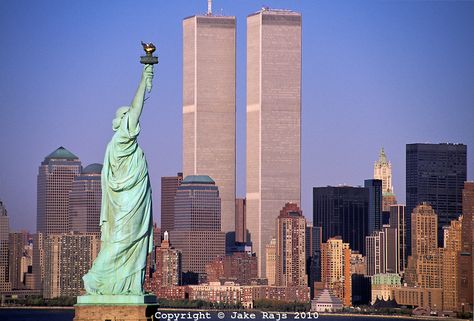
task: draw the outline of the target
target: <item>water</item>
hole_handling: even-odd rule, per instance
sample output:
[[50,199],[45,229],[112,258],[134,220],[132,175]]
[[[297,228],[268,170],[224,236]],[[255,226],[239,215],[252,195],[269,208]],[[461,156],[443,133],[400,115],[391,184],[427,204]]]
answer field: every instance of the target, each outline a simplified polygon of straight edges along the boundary
[[74,317],[74,309],[0,309],[0,320],[3,321],[72,321]]
[[[226,320],[245,320],[262,321],[270,320],[277,321],[307,320],[350,321],[402,321],[413,321],[413,319],[407,318],[388,318],[361,316],[344,316],[320,315],[318,319],[315,318],[316,315],[308,314],[298,315],[286,313],[270,314],[265,315],[260,312],[248,312],[238,311],[242,314],[234,314],[229,311],[221,312],[223,315],[218,316],[218,312],[209,312],[210,319],[207,317],[206,312],[199,313],[198,311],[185,312],[181,311],[160,311],[161,313],[173,318],[168,319],[171,321],[188,321],[209,320],[213,321]],[[0,309],[0,321],[72,321],[74,317],[74,309],[20,309]],[[169,314],[180,314],[177,319]],[[253,319],[250,315],[251,313],[255,315]]]

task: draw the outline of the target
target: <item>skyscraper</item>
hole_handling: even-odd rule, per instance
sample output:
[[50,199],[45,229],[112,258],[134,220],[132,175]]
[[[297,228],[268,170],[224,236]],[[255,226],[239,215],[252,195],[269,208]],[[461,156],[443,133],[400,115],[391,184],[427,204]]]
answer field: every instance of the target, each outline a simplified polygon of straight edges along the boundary
[[181,252],[171,247],[169,240],[169,234],[166,230],[164,233],[164,239],[161,243],[161,245],[154,248],[154,253],[155,267],[153,273],[145,276],[145,290],[158,294],[161,288],[166,287],[179,286],[181,283]]
[[408,260],[407,268],[405,272],[405,280],[409,286],[415,286],[425,288],[442,288],[442,249],[437,247],[438,218],[434,210],[427,202],[423,202],[414,209],[411,222],[412,226],[412,253]]
[[443,272],[442,277],[443,299],[443,309],[449,311],[454,311],[458,310],[459,304],[459,295],[461,291],[459,279],[459,254],[461,250],[461,233],[463,221],[463,217],[461,215],[460,219],[451,221],[450,226],[444,227],[444,246],[442,254],[442,266]]
[[265,263],[266,269],[266,277],[268,281],[268,285],[273,286],[276,284],[276,250],[277,242],[275,238],[272,238],[269,244],[266,245],[266,252],[265,250],[266,258],[266,265]]
[[368,234],[371,234],[372,232],[380,230],[382,226],[382,181],[378,179],[368,179],[364,181],[364,187],[369,190],[369,197],[368,220]]
[[463,201],[462,205],[463,209],[463,215],[461,235],[461,250],[459,258],[459,273],[458,271],[459,278],[458,282],[459,286],[458,311],[466,312],[469,311],[473,311],[473,283],[474,279],[473,270],[473,264],[474,220],[474,182],[464,182],[463,197]]
[[100,222],[101,200],[102,193],[101,188],[101,176],[102,164],[92,164],[84,168],[80,175],[75,177],[73,183],[72,188],[69,194],[69,205],[70,227],[71,231],[87,233],[100,233]]
[[368,234],[368,217],[369,195],[369,189],[360,187],[341,186],[337,187],[317,187],[313,188],[313,226],[322,227],[322,241],[325,242],[332,237],[341,236],[343,241],[350,244],[350,248],[365,255],[365,238]]
[[366,248],[367,270],[367,275],[372,276],[386,272],[385,259],[385,233],[382,231],[374,231],[372,234],[366,237]]
[[62,296],[75,296],[79,295],[84,287],[82,277],[91,268],[92,264],[98,253],[100,244],[100,240],[97,234],[93,233],[89,234],[84,233],[70,232],[72,233],[55,234],[51,234],[47,236],[44,242],[45,254],[45,272],[43,294],[44,298],[54,298]]
[[281,208],[288,202],[300,204],[301,169],[300,165],[301,151],[301,14],[292,11],[268,9],[265,8],[247,17],[247,134],[246,153],[247,157],[246,176],[247,222],[253,249],[257,254],[259,265],[259,276],[265,277],[265,246],[269,244],[274,232],[275,221]]
[[400,243],[398,239],[399,234],[397,229],[392,227],[388,225],[384,225],[381,230],[384,232],[385,242],[385,256],[384,261],[385,259],[385,265],[386,273],[400,273],[400,259],[399,255],[400,251]]
[[352,285],[351,282],[351,267],[350,263],[351,255],[351,250],[348,243],[344,243],[340,237],[336,237],[330,238],[326,242],[322,244],[322,265],[321,263],[322,271],[322,282],[341,300],[346,307],[351,306]]
[[11,232],[9,236],[9,258],[10,282],[13,289],[25,289],[25,275],[28,271],[28,266],[31,265],[30,261],[32,261],[31,252],[30,254],[28,250],[29,236],[27,232]]
[[322,236],[321,227],[315,227],[307,224],[306,229],[306,248],[305,252],[306,256],[306,271],[308,278],[308,286],[310,287],[310,291],[311,297],[314,297],[314,282],[321,282],[321,250]]
[[48,155],[40,165],[37,180],[37,231],[47,235],[51,233],[66,233],[70,231],[69,202],[69,194],[72,188],[74,178],[80,174],[82,167],[79,158],[63,147],[60,147]]
[[44,248],[44,233],[37,233],[33,235],[33,263],[32,268],[34,283],[34,290],[42,290],[43,286],[44,276],[44,269],[45,271],[44,264],[45,257]]
[[397,237],[399,245],[398,247],[399,269],[400,272],[403,272],[406,266],[407,255],[406,250],[406,243],[407,235],[406,237],[407,232],[405,216],[405,205],[391,205],[390,208],[390,219],[389,224],[391,228],[396,228],[398,233],[398,237]]
[[[462,213],[462,191],[467,172],[466,158],[467,152],[467,146],[462,144],[406,144],[406,210],[407,228],[411,229],[411,215],[415,207],[423,202],[428,202],[432,207],[438,216],[438,246],[442,248],[443,242],[443,238],[442,227],[449,225],[450,221],[458,218]],[[407,246],[411,246],[410,239],[412,233],[407,233]],[[413,250],[407,249],[409,254]]]
[[390,211],[390,206],[396,204],[396,198],[393,190],[392,181],[392,173],[391,164],[388,160],[385,153],[384,148],[382,148],[379,155],[379,159],[374,163],[374,179],[382,180],[382,211]]
[[235,134],[236,46],[235,28],[236,22],[235,17],[221,16],[213,16],[209,11],[207,15],[197,15],[183,19],[183,169],[184,177],[191,175],[209,175],[214,179],[220,191],[222,215],[221,228],[223,232],[235,232],[235,212],[236,138]]
[[10,230],[9,225],[9,218],[7,215],[7,211],[2,201],[0,201],[0,292],[3,292],[11,290],[11,285],[9,277],[9,234]]
[[174,229],[174,210],[176,193],[177,189],[181,182],[183,178],[183,173],[178,172],[176,176],[161,177],[161,231],[163,232],[170,231]]
[[235,219],[235,241],[238,243],[245,243],[247,242],[247,238],[246,215],[246,199],[244,198],[237,198],[236,200]]
[[205,280],[205,266],[214,259],[225,254],[225,233],[220,231],[221,227],[221,218],[219,190],[214,181],[208,176],[195,176],[191,175],[186,177],[178,188],[175,201],[174,222],[174,228],[170,233],[170,241],[176,249],[181,250],[182,256],[182,269],[183,273],[191,272],[196,273],[201,280]]
[[387,225],[384,225],[381,230],[375,231],[370,235],[366,237],[366,247],[367,269],[367,275],[372,276],[377,274],[392,273],[399,273],[399,266],[400,264],[398,255],[399,253],[398,230]]
[[306,265],[306,242],[305,237],[306,221],[302,213],[297,204],[291,203],[287,203],[280,212],[280,214],[277,219],[277,229],[276,233],[277,237],[276,258],[276,286],[307,286]]

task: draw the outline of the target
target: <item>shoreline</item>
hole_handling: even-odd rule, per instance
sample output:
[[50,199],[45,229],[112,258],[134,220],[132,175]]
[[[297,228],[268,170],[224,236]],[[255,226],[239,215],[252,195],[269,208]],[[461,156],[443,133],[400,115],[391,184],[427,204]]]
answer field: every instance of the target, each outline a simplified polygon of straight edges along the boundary
[[72,306],[0,306],[0,310],[4,309],[5,310],[15,310],[15,309],[19,310],[23,309],[24,310],[50,310],[74,310],[74,307]]
[[[424,316],[402,315],[393,315],[371,314],[345,313],[319,313],[319,317],[345,317],[368,318],[400,319],[423,320],[435,320],[458,321],[464,321],[469,319],[461,319],[453,317],[442,317]],[[251,310],[240,310],[196,309],[170,308],[164,308],[160,311],[202,312],[230,312],[235,311],[251,313],[260,313],[265,312],[277,314],[281,314],[285,313],[289,315],[295,314],[297,312],[289,311],[290,312],[282,311],[273,311]],[[74,310],[74,306],[0,306],[0,310]]]

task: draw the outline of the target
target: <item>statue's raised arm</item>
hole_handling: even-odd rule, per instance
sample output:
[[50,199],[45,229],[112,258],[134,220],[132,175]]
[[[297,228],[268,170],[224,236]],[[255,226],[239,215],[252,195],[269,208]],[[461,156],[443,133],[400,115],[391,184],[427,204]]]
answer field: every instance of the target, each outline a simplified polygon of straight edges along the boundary
[[149,64],[145,64],[143,70],[141,80],[134,98],[131,104],[129,112],[129,129],[133,132],[136,128],[139,122],[139,119],[144,105],[145,95],[146,91],[150,91],[152,83],[153,75],[153,65]]

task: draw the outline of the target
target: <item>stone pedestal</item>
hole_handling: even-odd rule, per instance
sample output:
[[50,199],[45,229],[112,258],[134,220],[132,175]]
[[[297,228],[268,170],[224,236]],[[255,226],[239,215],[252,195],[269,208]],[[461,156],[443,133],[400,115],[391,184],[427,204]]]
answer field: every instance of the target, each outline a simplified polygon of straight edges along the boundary
[[84,296],[78,297],[78,302],[75,306],[75,314],[74,321],[153,321],[157,319],[153,317],[158,308],[155,296],[146,295],[144,296]]

